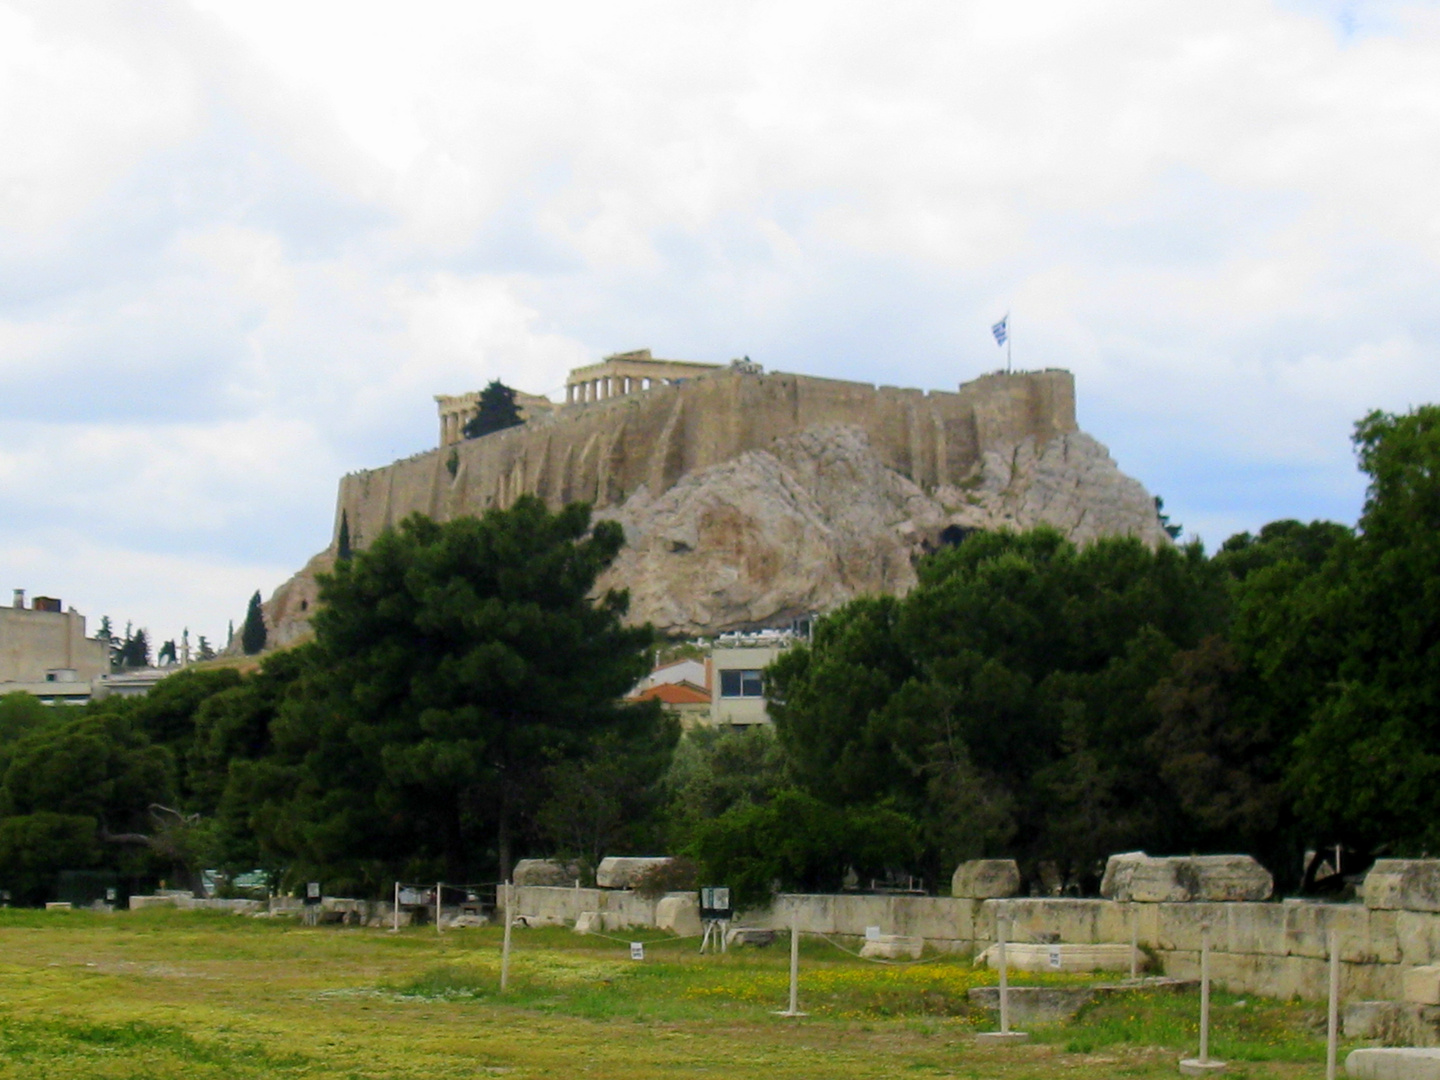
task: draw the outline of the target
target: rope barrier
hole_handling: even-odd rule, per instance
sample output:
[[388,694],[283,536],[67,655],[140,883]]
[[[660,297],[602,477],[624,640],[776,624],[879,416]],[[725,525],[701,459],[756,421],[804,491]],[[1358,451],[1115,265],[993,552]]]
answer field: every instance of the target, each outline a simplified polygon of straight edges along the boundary
[[816,932],[809,932],[815,937],[819,937],[838,950],[870,963],[882,966],[909,967],[931,964],[949,958],[944,956],[933,956],[929,958],[903,961],[897,961],[863,956],[860,952],[847,948],[824,934]]
[[[694,934],[661,938],[639,942],[647,946],[662,945],[697,939],[704,935]],[[589,936],[597,937],[627,946],[633,943],[634,939],[622,938],[592,930],[587,932]],[[524,917],[516,915],[517,919]]]

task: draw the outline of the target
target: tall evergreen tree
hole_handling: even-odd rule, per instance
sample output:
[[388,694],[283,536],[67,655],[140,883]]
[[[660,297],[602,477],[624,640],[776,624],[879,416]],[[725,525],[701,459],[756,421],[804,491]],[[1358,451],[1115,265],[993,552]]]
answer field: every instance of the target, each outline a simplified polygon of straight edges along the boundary
[[337,561],[348,560],[352,556],[351,545],[351,538],[347,512],[342,509],[342,519],[339,531],[337,545]]
[[515,391],[498,380],[494,380],[480,392],[477,413],[462,429],[466,438],[476,438],[523,423],[515,397]]
[[247,655],[254,655],[264,650],[267,640],[267,631],[264,619],[261,594],[258,589],[251,598],[241,633],[243,651]]

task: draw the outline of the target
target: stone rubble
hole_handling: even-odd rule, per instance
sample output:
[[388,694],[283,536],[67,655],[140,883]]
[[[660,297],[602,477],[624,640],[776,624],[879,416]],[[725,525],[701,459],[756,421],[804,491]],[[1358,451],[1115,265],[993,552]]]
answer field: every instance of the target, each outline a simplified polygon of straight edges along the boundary
[[1141,851],[1112,856],[1108,859],[1100,890],[1105,899],[1149,903],[1169,903],[1199,901],[1262,901],[1270,898],[1274,886],[1272,875],[1252,857],[1247,855],[1222,855],[1171,857],[1152,857]]

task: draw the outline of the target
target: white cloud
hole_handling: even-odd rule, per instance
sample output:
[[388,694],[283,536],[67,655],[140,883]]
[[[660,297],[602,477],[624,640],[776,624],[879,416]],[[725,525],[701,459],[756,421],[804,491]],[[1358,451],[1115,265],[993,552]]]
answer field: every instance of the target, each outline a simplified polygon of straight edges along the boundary
[[[1354,515],[1359,489],[1346,442],[1351,421],[1370,407],[1399,408],[1440,395],[1440,323],[1431,312],[1440,246],[1440,213],[1431,190],[1440,162],[1440,13],[1432,4],[1229,1],[1183,6],[1108,0],[1083,5],[754,0],[710,7],[550,0],[528,5],[312,0],[159,0],[147,5],[0,1],[0,348],[0,497],[62,536],[11,523],[13,565],[59,574],[64,557],[109,559],[125,573],[71,578],[119,618],[149,590],[218,623],[217,604],[238,615],[257,575],[300,563],[327,540],[337,475],[427,447],[434,438],[433,394],[475,389],[494,376],[535,392],[558,388],[568,367],[613,349],[640,347],[707,360],[749,353],[772,368],[945,387],[997,364],[987,324],[1012,308],[1019,363],[1068,365],[1078,373],[1082,418],[1182,521],[1221,531],[1283,515]],[[103,552],[62,537],[106,536]]]

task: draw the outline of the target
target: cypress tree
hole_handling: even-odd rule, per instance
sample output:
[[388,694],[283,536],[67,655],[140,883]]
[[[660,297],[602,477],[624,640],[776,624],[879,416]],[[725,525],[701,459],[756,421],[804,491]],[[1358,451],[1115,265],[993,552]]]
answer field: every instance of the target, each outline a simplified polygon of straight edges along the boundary
[[241,631],[243,652],[247,655],[253,655],[262,651],[266,645],[267,633],[263,615],[261,593],[257,590],[251,598],[245,621]]
[[466,438],[476,438],[523,423],[515,397],[515,391],[498,380],[493,380],[480,392],[477,413],[462,429]]
[[351,542],[347,511],[342,510],[342,520],[340,526],[337,544],[337,561],[345,561],[351,559]]

